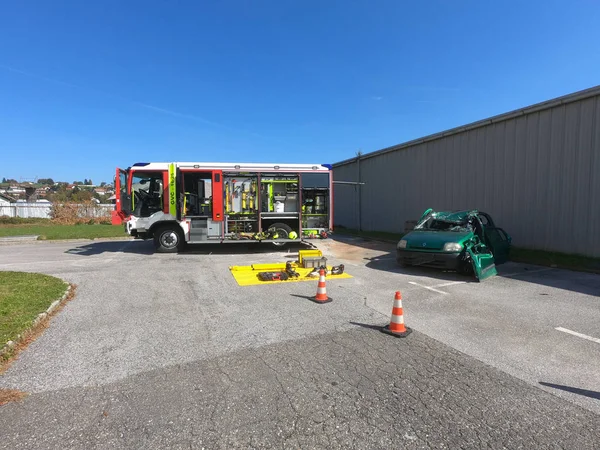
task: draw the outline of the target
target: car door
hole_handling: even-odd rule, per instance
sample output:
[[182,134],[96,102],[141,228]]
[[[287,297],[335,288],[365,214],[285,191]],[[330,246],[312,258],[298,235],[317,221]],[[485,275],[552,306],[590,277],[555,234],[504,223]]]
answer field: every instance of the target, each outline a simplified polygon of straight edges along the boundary
[[119,168],[116,169],[115,186],[115,209],[122,219],[130,215],[132,211],[131,196],[128,187],[128,172]]
[[484,231],[485,234],[486,244],[491,248],[494,258],[496,264],[501,264],[507,261],[509,255],[511,239],[508,235],[502,228],[494,227],[486,227]]

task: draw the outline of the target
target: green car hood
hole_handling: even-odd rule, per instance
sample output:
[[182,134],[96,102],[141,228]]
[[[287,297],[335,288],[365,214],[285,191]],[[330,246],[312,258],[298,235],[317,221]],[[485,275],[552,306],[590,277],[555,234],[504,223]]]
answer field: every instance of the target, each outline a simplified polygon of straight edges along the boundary
[[466,232],[456,231],[442,231],[424,230],[422,231],[416,230],[409,233],[402,238],[407,241],[407,248],[426,251],[429,250],[441,250],[445,244],[450,242],[455,243],[461,243],[473,237],[473,232],[465,231]]

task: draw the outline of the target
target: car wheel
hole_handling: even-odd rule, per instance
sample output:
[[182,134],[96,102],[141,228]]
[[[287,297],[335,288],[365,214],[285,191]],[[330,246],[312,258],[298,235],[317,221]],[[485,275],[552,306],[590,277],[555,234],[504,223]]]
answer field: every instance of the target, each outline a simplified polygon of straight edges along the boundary
[[154,243],[156,251],[160,253],[176,253],[183,248],[184,240],[182,232],[177,225],[170,225],[161,227],[154,232]]
[[473,267],[471,262],[469,259],[465,259],[460,262],[460,263],[458,267],[458,271],[460,274],[469,276],[473,274]]
[[[291,227],[285,224],[281,223],[276,223],[271,226],[268,229],[269,232],[276,232],[279,239],[289,239],[289,234],[293,231]],[[289,243],[285,242],[275,242],[274,240],[273,245],[280,248],[285,246]]]
[[410,265],[403,261],[405,260],[399,259],[397,257],[396,261],[399,266],[403,268],[407,268],[411,266]]

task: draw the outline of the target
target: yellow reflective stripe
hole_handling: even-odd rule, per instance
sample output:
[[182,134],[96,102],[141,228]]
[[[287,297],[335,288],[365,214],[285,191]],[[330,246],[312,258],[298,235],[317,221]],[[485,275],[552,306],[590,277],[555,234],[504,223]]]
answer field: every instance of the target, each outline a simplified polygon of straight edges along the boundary
[[169,175],[169,213],[176,217],[177,215],[176,206],[177,208],[176,201],[176,171],[175,164],[171,163],[169,166],[168,177]]

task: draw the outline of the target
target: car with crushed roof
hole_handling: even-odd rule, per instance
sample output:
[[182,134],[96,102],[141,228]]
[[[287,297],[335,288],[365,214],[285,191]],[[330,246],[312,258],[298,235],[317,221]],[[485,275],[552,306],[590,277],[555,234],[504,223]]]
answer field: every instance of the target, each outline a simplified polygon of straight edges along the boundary
[[429,209],[424,212],[412,231],[403,236],[397,244],[396,261],[403,266],[421,266],[456,271],[467,274],[473,274],[480,281],[497,274],[496,265],[504,263],[508,260],[512,238],[503,229],[496,226],[491,216],[484,212],[476,210],[450,211],[435,211]]

